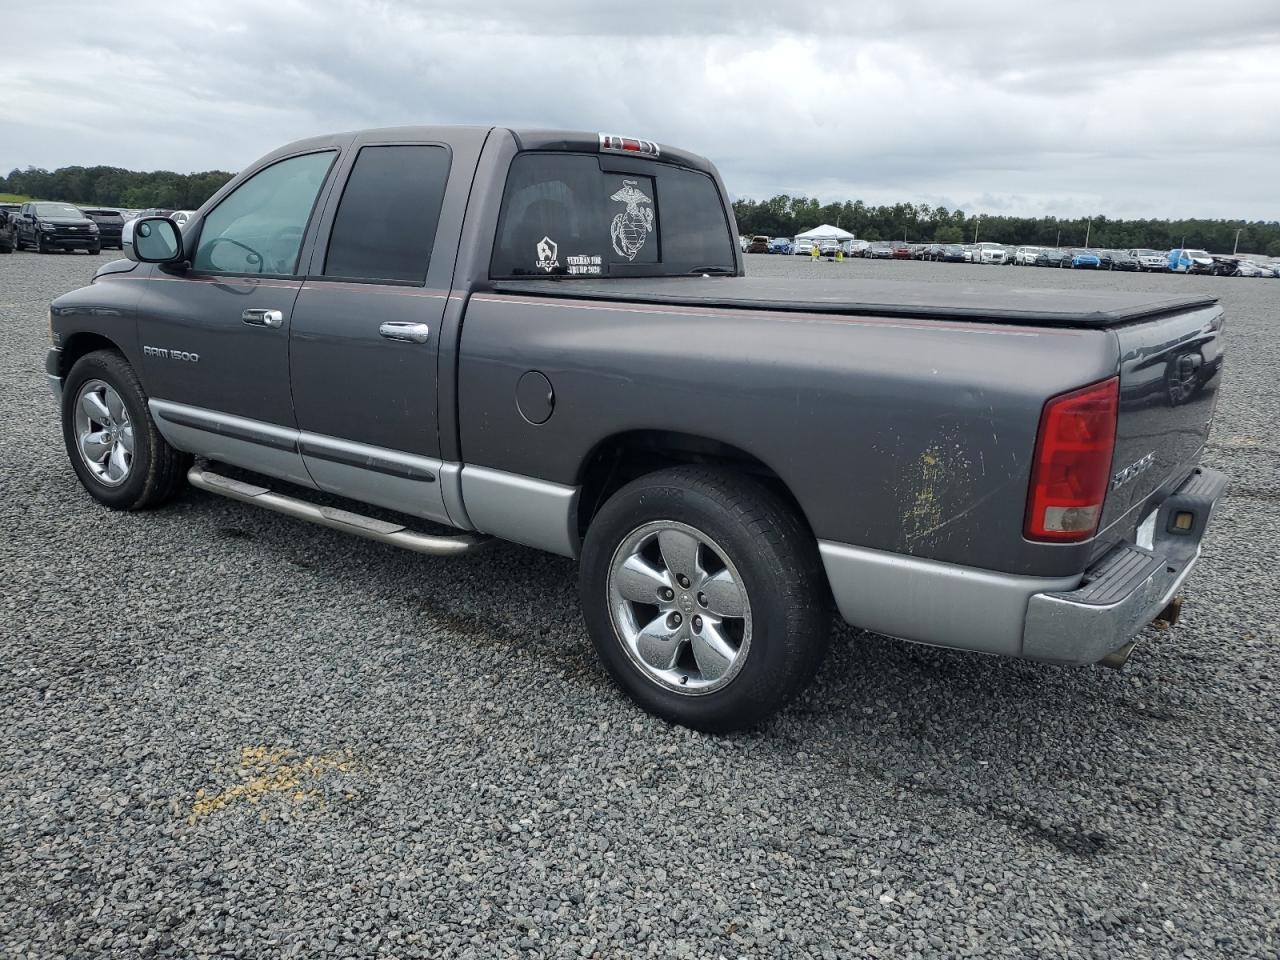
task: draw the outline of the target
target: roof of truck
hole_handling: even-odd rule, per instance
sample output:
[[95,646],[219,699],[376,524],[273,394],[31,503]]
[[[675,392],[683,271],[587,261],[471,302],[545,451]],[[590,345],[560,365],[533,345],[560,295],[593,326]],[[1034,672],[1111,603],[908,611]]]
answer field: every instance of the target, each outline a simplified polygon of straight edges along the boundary
[[[483,143],[484,138],[495,130],[503,130],[511,134],[520,150],[554,151],[559,150],[669,162],[712,173],[715,169],[707,158],[689,151],[627,135],[620,136],[614,131],[591,132],[545,128],[507,127],[488,125],[412,125],[335,132],[288,143],[271,152],[264,160],[288,155],[304,150],[326,148],[350,142],[358,144],[388,140],[402,141],[431,140],[446,142],[467,141]],[[628,148],[606,148],[602,141],[607,137],[612,141],[627,141]],[[633,153],[629,145],[634,145],[638,148]]]
[[500,292],[571,298],[700,307],[879,316],[896,316],[1080,327],[1107,327],[1181,311],[1214,306],[1218,298],[1197,294],[1154,294],[1134,292],[999,288],[987,283],[965,285],[904,280],[763,278],[759,277],[671,277],[667,278],[551,279],[496,281],[493,287]]

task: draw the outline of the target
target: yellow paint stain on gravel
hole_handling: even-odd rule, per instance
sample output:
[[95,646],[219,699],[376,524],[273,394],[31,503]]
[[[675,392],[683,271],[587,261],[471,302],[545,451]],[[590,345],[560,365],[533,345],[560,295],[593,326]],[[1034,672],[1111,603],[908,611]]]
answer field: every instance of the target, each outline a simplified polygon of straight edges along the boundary
[[[191,822],[239,803],[259,804],[266,797],[287,796],[295,805],[317,800],[323,805],[322,782],[327,775],[349,773],[353,765],[350,751],[318,755],[301,755],[289,750],[259,746],[242,747],[236,773],[241,781],[212,795],[203,789],[197,791],[191,814]],[[345,790],[343,796],[349,799],[354,795]]]

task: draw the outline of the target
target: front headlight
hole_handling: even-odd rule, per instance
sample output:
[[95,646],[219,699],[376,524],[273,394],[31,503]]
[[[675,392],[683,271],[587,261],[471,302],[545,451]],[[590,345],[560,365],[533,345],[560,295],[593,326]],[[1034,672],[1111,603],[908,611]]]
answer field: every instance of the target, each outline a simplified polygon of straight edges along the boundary
[[99,229],[97,225],[91,222],[88,227],[88,233],[98,233]]
[[53,232],[56,228],[53,224],[42,222],[38,224],[39,229],[45,231]]

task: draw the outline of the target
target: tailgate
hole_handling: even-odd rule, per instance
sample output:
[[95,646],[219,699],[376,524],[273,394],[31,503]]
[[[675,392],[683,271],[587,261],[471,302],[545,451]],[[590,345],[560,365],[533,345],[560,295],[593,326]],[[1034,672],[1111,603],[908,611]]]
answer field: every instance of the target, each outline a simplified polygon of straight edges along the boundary
[[1143,517],[1184,479],[1198,461],[1212,423],[1223,360],[1223,314],[1216,305],[1113,328],[1119,344],[1121,395],[1111,486],[1103,511],[1100,548],[1119,539],[1132,540]]

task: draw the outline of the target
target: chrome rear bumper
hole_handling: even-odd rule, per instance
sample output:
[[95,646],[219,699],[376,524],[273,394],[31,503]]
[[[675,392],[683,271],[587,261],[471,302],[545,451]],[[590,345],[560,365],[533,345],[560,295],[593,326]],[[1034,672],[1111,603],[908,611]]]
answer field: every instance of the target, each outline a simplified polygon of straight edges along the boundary
[[1088,570],[1080,586],[1071,591],[1038,593],[1029,599],[1024,629],[1023,657],[1067,664],[1094,663],[1123,647],[1171,602],[1201,556],[1200,544],[1215,505],[1225,490],[1228,478],[1216,471],[1198,467],[1181,487],[1161,504],[1151,522],[1151,543],[1119,545]]
[[[1082,575],[1064,578],[1020,576],[821,540],[818,546],[841,617],[855,626],[892,636],[933,645],[1068,664],[1095,663],[1122,648],[1166,607],[1185,581],[1200,554],[1199,545],[1213,509],[1226,487],[1226,477],[1217,471],[1198,467],[1143,525],[1150,535],[1140,543],[1117,546]],[[1184,530],[1177,526],[1178,516],[1190,514]]]

